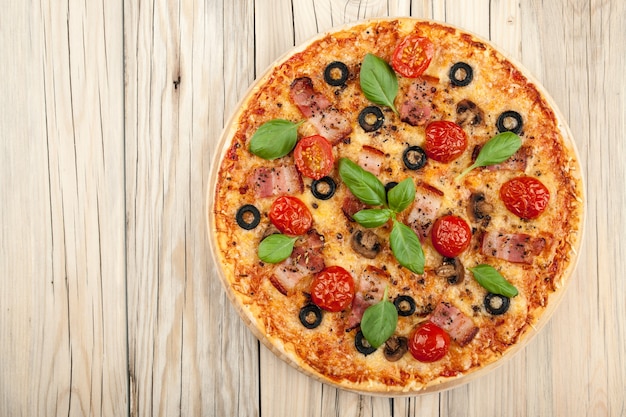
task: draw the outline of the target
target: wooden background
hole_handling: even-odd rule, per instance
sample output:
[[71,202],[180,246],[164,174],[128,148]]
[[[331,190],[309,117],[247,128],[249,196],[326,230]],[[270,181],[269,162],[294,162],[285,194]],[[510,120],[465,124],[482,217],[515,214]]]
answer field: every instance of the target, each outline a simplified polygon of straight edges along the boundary
[[[404,0],[3,0],[0,15],[0,411],[2,416],[538,416],[626,416],[626,217],[626,138],[626,7],[624,1]],[[588,193],[587,229],[579,266],[564,299],[550,322],[525,350],[487,376],[450,391],[411,398],[387,399],[346,393],[310,380],[277,359],[250,334],[229,304],[209,259],[205,220],[205,194],[212,155],[223,125],[252,81],[278,56],[316,33],[360,18],[407,15],[447,21],[486,37],[522,63],[546,86],[569,122],[580,151]]]

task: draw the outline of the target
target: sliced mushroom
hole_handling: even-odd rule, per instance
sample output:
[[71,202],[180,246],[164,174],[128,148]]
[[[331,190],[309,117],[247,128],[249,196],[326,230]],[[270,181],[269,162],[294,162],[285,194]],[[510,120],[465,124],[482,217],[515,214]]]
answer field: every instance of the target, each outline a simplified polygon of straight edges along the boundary
[[280,233],[280,230],[277,228],[272,224],[270,224],[265,230],[262,235],[261,240],[262,240],[271,235]]
[[470,197],[470,205],[469,210],[470,214],[474,219],[476,221],[481,221],[483,227],[486,227],[489,223],[491,219],[490,215],[493,211],[494,208],[493,205],[486,201],[484,193],[480,192],[473,192]]
[[461,126],[463,126],[468,124],[473,126],[478,125],[482,123],[484,119],[484,112],[473,102],[467,99],[464,99],[457,103],[456,109],[457,117],[455,122]]
[[375,258],[381,249],[381,245],[378,237],[376,234],[369,230],[364,231],[360,230],[356,230],[352,235],[351,244],[353,250],[367,258],[371,259]]
[[399,336],[393,335],[386,341],[383,352],[385,357],[388,361],[393,362],[398,361],[408,350],[408,341],[406,337]]
[[447,280],[451,284],[458,284],[462,282],[464,278],[465,274],[465,270],[463,265],[459,258],[443,258],[443,262],[435,271],[438,276]]

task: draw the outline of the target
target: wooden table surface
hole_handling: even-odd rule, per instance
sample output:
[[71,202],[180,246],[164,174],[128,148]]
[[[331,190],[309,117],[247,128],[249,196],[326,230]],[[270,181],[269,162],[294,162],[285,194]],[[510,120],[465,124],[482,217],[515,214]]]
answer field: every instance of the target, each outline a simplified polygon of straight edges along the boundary
[[[152,0],[4,0],[0,18],[0,416],[494,416],[626,416],[626,186],[626,1],[462,0]],[[250,334],[228,301],[209,258],[205,220],[207,180],[215,147],[225,122],[252,81],[278,56],[320,31],[360,18],[407,15],[450,22],[487,38],[524,65],[544,84],[567,119],[581,155],[587,189],[587,225],[579,265],[563,300],[547,326],[522,352],[488,375],[451,391],[407,398],[379,398],[343,392],[309,379],[276,358]]]

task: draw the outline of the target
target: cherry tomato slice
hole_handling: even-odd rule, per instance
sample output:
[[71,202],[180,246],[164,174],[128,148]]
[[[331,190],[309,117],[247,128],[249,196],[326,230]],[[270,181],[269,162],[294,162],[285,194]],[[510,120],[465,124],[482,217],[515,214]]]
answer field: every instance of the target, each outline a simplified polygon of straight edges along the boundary
[[416,328],[409,340],[408,346],[409,350],[415,359],[421,362],[434,362],[443,358],[448,353],[450,342],[450,337],[443,329],[431,322],[427,321]]
[[281,196],[274,201],[270,207],[269,216],[271,223],[282,233],[294,236],[305,234],[312,226],[312,215],[308,208],[302,201],[295,197],[289,196]]
[[434,222],[431,233],[431,239],[434,247],[441,255],[452,258],[457,256],[469,247],[471,239],[471,229],[465,220],[459,217],[452,215],[446,215],[439,218]]
[[455,159],[463,153],[467,147],[468,143],[467,136],[464,130],[456,123],[449,121],[436,121],[427,125],[425,133],[426,137],[424,149],[428,157],[436,161],[444,163],[448,163]]
[[391,64],[395,71],[401,75],[408,78],[416,78],[423,74],[426,69],[429,65],[434,54],[434,46],[430,39],[416,35],[409,35],[402,40],[396,47],[393,54]]
[[522,219],[533,219],[539,216],[546,208],[550,198],[550,192],[543,183],[537,179],[533,177],[524,176],[511,179],[502,185],[500,189],[500,197],[508,210]]
[[343,310],[350,306],[354,297],[354,280],[350,273],[340,266],[331,266],[326,268],[316,275],[311,286],[311,300],[322,309],[332,312],[338,312]]
[[302,175],[316,180],[328,175],[332,170],[334,165],[334,157],[332,151],[332,144],[322,136],[317,135],[302,138],[298,142],[294,150],[294,157],[296,166]]

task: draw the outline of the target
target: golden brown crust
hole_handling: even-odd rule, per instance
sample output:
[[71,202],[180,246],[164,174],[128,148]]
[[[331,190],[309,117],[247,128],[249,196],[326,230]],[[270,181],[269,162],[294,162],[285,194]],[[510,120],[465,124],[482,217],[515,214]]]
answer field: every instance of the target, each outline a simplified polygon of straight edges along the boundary
[[[548,98],[524,72],[485,41],[444,24],[408,19],[385,19],[357,24],[318,38],[298,52],[283,59],[255,84],[226,132],[211,184],[209,213],[211,240],[227,292],[257,336],[277,353],[299,369],[323,381],[351,390],[392,395],[437,389],[466,380],[461,377],[492,366],[503,356],[517,350],[533,331],[546,320],[546,309],[554,307],[574,266],[583,226],[583,187],[576,152],[568,132]],[[450,284],[435,273],[442,260],[427,238],[423,243],[426,261],[425,273],[419,276],[398,265],[388,245],[389,225],[375,229],[384,244],[374,260],[357,255],[350,247],[350,234],[361,226],[348,220],[340,208],[348,188],[342,185],[336,170],[330,174],[340,186],[332,199],[325,201],[315,199],[310,192],[311,179],[304,178],[304,191],[296,195],[312,210],[315,228],[324,238],[325,265],[341,265],[357,279],[370,264],[386,270],[391,277],[388,296],[393,299],[400,294],[411,294],[419,307],[415,315],[399,318],[396,334],[406,336],[442,301],[449,302],[470,318],[480,330],[465,347],[452,342],[449,353],[442,360],[429,364],[418,362],[408,352],[398,362],[387,362],[380,349],[367,357],[354,349],[355,330],[347,331],[348,311],[324,314],[321,326],[312,330],[304,329],[297,316],[301,307],[309,302],[307,293],[312,277],[305,277],[291,292],[271,284],[274,267],[260,261],[255,250],[270,224],[267,214],[274,197],[256,198],[247,181],[254,168],[294,164],[291,154],[274,161],[266,161],[248,152],[249,138],[263,122],[276,118],[298,121],[305,119],[289,97],[289,87],[295,77],[310,76],[316,90],[332,100],[333,106],[352,121],[350,138],[334,145],[335,158],[346,157],[356,161],[364,145],[384,152],[380,178],[383,183],[409,178],[443,192],[439,215],[451,213],[466,219],[473,229],[472,247],[459,257],[465,267],[487,262],[499,270],[520,292],[505,315],[491,316],[482,305],[486,292],[467,272],[461,284]],[[375,133],[364,132],[356,122],[359,111],[370,103],[360,91],[358,71],[365,53],[373,53],[388,61],[397,41],[411,32],[433,39],[436,53],[425,75],[439,81],[432,99],[433,119],[456,120],[456,104],[468,98],[484,112],[480,123],[463,125],[469,139],[468,151],[448,165],[431,161],[420,171],[405,170],[400,155],[407,145],[421,145],[424,140],[424,126],[410,126],[384,107],[385,125]],[[524,169],[476,169],[457,183],[453,178],[471,163],[472,151],[497,133],[495,125],[499,113],[512,109],[524,115],[523,143],[526,157]],[[548,209],[536,220],[522,220],[506,210],[498,195],[499,185],[522,174],[540,178],[551,193]],[[544,247],[530,264],[514,263],[480,253],[481,237],[490,231],[527,234],[544,240]],[[323,81],[324,66],[338,59],[346,64],[351,74],[345,87],[332,87]],[[261,224],[252,231],[238,228],[234,215],[242,204],[253,204],[261,211]],[[474,69],[474,80],[468,87],[454,87],[447,76],[451,65],[458,61],[468,62]],[[473,218],[468,206],[471,194],[481,192],[492,209],[488,221]],[[308,121],[299,128],[300,138],[317,132]],[[399,77],[400,98],[412,80]]]

